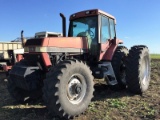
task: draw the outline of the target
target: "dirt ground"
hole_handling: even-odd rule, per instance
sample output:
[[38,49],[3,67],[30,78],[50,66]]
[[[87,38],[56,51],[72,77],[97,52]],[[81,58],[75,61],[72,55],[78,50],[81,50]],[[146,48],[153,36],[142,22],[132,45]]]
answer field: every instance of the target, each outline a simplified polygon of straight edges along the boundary
[[[95,96],[93,100],[84,114],[83,114],[78,117],[74,118],[74,120],[160,120],[160,60],[152,60],[151,65],[152,66],[151,73],[151,80],[149,88],[142,96],[138,95],[134,95],[130,94],[127,90],[119,91],[115,91],[111,90],[108,86],[102,84],[102,85],[99,84],[95,86],[95,91],[94,96]],[[32,102],[23,104],[19,104],[14,101],[10,96],[7,90],[7,82],[8,81],[4,80],[5,76],[3,73],[0,73],[0,120],[60,120],[58,117],[50,115],[43,102],[43,100],[40,100],[36,102]]]

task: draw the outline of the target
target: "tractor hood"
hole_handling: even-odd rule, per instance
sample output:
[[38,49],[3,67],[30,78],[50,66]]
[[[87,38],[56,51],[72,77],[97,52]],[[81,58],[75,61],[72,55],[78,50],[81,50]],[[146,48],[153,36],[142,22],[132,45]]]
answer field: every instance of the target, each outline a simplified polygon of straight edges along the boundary
[[86,37],[54,37],[50,38],[43,38],[31,39],[27,40],[27,41],[25,45],[25,52],[67,52],[65,53],[70,52],[87,52],[88,50],[88,41]]

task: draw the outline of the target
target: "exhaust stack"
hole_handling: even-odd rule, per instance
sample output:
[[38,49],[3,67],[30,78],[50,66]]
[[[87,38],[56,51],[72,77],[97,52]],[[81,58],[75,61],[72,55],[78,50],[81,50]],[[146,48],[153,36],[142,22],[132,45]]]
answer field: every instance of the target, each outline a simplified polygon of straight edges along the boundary
[[63,33],[63,37],[66,37],[66,18],[61,12],[60,15],[62,19],[62,27]]
[[23,35],[23,31],[24,32],[22,29],[21,33],[21,37],[22,47],[24,48],[26,41],[26,40]]

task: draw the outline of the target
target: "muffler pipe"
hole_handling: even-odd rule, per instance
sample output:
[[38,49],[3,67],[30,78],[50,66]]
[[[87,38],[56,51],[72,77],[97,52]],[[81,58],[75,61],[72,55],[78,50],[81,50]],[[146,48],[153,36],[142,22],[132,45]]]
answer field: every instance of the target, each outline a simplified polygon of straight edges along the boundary
[[23,35],[23,31],[24,32],[22,29],[21,33],[21,37],[22,47],[24,48],[26,41],[26,40]]
[[63,37],[66,37],[66,18],[61,12],[60,15],[62,19],[62,27],[63,33]]

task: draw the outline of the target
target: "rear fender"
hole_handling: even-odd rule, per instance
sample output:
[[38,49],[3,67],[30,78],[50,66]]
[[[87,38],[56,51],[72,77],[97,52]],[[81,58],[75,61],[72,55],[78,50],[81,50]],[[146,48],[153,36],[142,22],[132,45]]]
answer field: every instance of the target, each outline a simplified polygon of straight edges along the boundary
[[114,40],[107,41],[109,42],[105,45],[107,45],[106,49],[107,48],[105,51],[101,51],[100,55],[99,60],[102,60],[111,61],[115,51],[118,45],[118,44],[122,44],[123,42],[123,41],[118,39],[114,39]]

